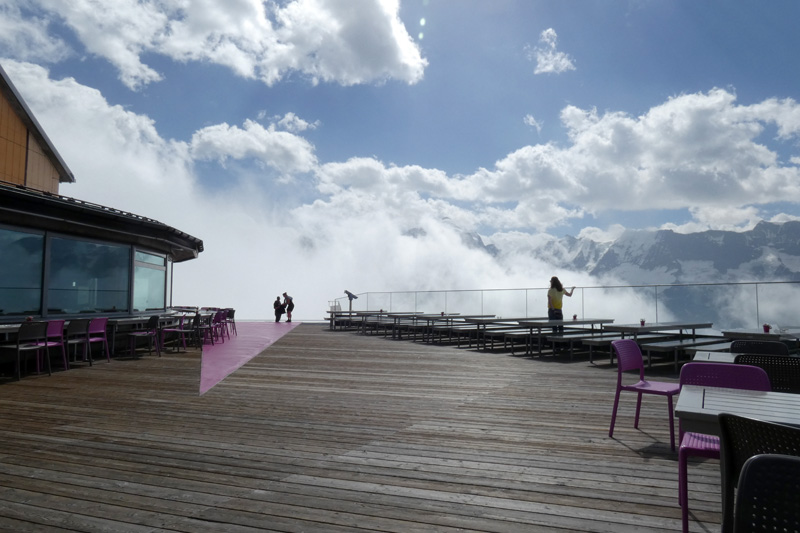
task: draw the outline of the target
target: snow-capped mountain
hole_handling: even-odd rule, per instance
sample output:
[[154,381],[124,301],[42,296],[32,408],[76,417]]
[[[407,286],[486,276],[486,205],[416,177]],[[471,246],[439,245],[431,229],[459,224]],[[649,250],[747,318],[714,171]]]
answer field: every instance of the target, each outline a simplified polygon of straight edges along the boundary
[[800,281],[800,221],[780,224],[761,222],[753,229],[745,232],[709,231],[683,235],[669,230],[650,231],[642,230],[628,230],[613,243],[598,243],[589,240],[567,237],[548,243],[545,252],[552,257],[559,257],[562,261],[561,266],[587,272],[600,278],[610,277],[631,284],[693,283],[755,281]]

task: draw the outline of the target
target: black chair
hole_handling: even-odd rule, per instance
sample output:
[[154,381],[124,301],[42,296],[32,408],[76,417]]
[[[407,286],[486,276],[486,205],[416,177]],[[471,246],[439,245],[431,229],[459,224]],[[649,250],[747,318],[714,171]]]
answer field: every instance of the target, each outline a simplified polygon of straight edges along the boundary
[[170,333],[175,336],[175,351],[179,351],[181,344],[185,352],[187,348],[186,337],[187,333],[191,337],[193,331],[192,326],[192,319],[190,318],[187,324],[185,313],[179,317],[179,323],[173,326],[169,326],[161,328],[161,347],[166,350],[167,342],[167,337]]
[[745,364],[753,366],[757,366],[765,370],[770,379],[772,390],[777,392],[796,393],[800,393],[800,358],[789,356],[754,354],[738,354],[733,361],[737,364]]
[[79,345],[82,345],[84,350],[82,360],[86,362],[87,358],[91,367],[92,361],[87,355],[88,351],[88,330],[90,319],[71,319],[67,325],[66,329],[65,342],[69,356],[69,347],[73,347],[73,354],[69,361],[75,362],[77,358],[76,352]]
[[741,471],[737,490],[734,517],[734,533],[749,533],[755,531],[777,531],[800,532],[800,457],[771,454],[753,456],[746,461]]
[[752,340],[746,339],[735,340],[731,343],[730,352],[737,354],[761,354],[784,355],[789,355],[789,346],[779,341]]
[[210,341],[213,346],[214,344],[214,330],[213,319],[216,313],[206,314],[204,315],[197,313],[194,320],[194,339],[198,347],[202,348],[207,337]]
[[[15,366],[15,376],[16,380],[21,380],[21,364],[22,356],[32,353],[38,358],[41,351],[46,349],[44,345],[47,340],[47,322],[23,322],[20,327],[17,333],[17,338],[15,343],[2,345],[0,348],[4,352],[14,351],[16,355]],[[46,358],[48,374],[51,375],[50,361],[49,357]]]
[[720,462],[722,485],[722,533],[729,533],[733,531],[735,490],[744,464],[751,457],[762,454],[777,454],[795,456],[800,456],[800,428],[762,421],[725,413],[721,413],[719,417],[720,431],[720,445],[721,451]]
[[149,354],[152,354],[153,343],[155,344],[157,355],[161,357],[160,337],[159,326],[160,317],[155,315],[150,317],[144,329],[133,331],[128,333],[130,341],[130,352],[131,356],[135,355],[136,344],[139,338],[146,338],[148,341]]
[[229,326],[229,328],[235,335],[239,335],[236,329],[235,317],[234,319],[235,309],[229,307],[227,310],[228,313],[226,317],[226,321]]

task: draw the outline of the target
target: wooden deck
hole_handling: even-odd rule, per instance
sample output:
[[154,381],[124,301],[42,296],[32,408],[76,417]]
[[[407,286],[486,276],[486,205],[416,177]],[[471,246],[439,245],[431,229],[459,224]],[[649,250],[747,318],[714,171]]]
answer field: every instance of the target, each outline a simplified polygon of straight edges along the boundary
[[[633,430],[634,395],[624,396],[614,440],[607,437],[616,371],[603,359],[591,366],[586,359],[513,357],[507,352],[483,352],[327,330],[327,324],[301,324],[200,397],[200,360],[198,351],[117,361],[0,384],[3,447],[0,453],[0,531],[208,532],[471,531],[571,531],[590,532],[680,531],[680,510],[677,503],[677,454],[670,451],[664,399],[645,397],[640,430]],[[689,465],[692,531],[719,531],[719,470],[717,461]],[[676,376],[653,370],[652,379],[674,380]]]

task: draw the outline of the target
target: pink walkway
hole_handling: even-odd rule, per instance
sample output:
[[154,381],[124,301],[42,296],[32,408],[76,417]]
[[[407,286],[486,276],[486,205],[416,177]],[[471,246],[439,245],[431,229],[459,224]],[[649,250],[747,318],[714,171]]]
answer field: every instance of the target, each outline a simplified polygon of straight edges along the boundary
[[201,396],[229,375],[290,331],[300,323],[294,322],[290,323],[282,322],[237,322],[238,335],[231,335],[231,339],[226,339],[224,343],[218,343],[214,345],[207,344],[203,347],[201,367],[200,388]]

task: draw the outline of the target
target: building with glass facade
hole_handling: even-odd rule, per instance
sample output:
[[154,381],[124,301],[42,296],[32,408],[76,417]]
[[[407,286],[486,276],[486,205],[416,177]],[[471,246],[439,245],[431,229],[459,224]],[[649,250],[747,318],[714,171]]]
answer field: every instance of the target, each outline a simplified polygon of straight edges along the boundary
[[58,195],[59,184],[74,182],[74,177],[24,102],[4,70],[0,66],[0,322],[13,322],[27,316],[46,318],[67,318],[71,315],[125,316],[165,309],[171,305],[172,267],[174,263],[197,258],[204,246],[201,240],[157,221],[115,209]]

